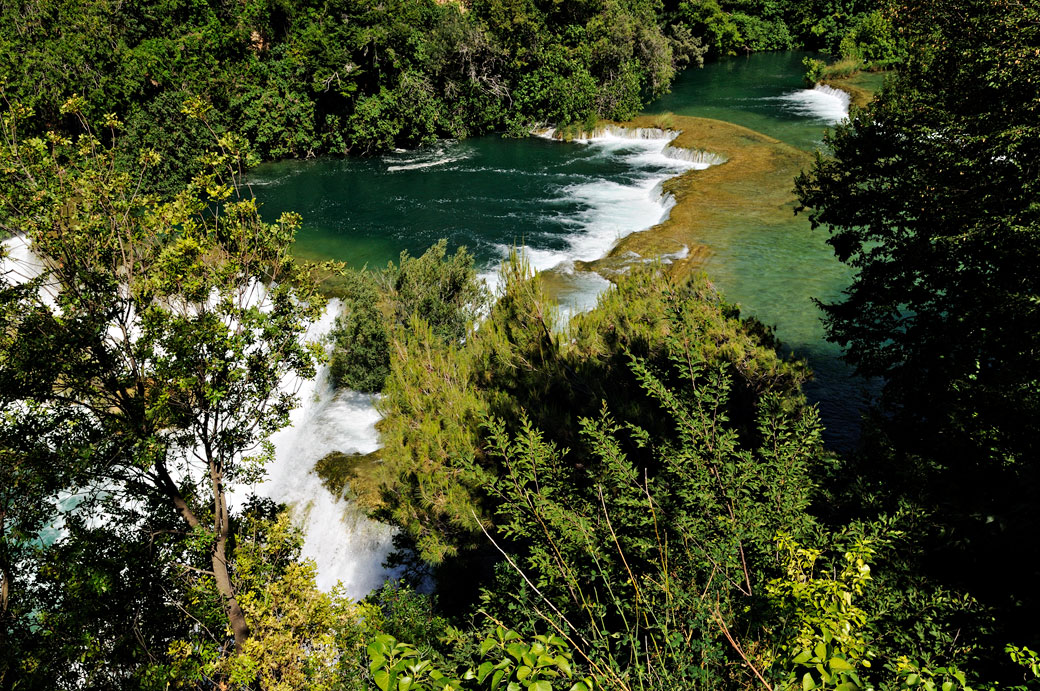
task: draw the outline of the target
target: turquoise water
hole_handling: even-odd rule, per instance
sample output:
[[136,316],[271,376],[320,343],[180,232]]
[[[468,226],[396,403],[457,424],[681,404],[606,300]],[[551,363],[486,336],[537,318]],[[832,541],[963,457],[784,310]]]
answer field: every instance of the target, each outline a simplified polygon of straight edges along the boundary
[[[448,238],[450,246],[467,245],[489,277],[512,244],[524,243],[537,269],[553,269],[574,282],[568,305],[573,308],[588,307],[605,284],[598,276],[572,272],[572,261],[602,257],[618,237],[655,224],[667,214],[669,201],[661,197],[659,184],[693,165],[665,155],[666,140],[607,137],[587,143],[564,143],[536,138],[517,140],[488,137],[460,142],[444,142],[419,150],[366,159],[283,162],[260,167],[250,180],[268,218],[288,210],[301,212],[305,224],[298,238],[298,252],[305,257],[338,259],[356,267],[381,267],[404,250],[417,255],[441,237]],[[820,403],[830,442],[845,447],[857,436],[861,382],[851,379],[835,348],[825,342],[814,298],[833,300],[849,282],[849,272],[834,259],[823,231],[810,232],[806,219],[793,215],[767,227],[750,223],[709,231],[700,241],[712,251],[704,269],[730,300],[741,304],[744,311],[775,327],[786,348],[809,361],[818,376],[806,389],[811,399]],[[646,110],[714,118],[740,124],[809,151],[821,145],[823,129],[841,117],[845,105],[837,94],[804,89],[801,83],[801,53],[763,54],[716,63],[680,75],[671,92]]]
[[718,119],[744,126],[805,150],[821,149],[823,130],[842,116],[846,102],[840,103],[840,96],[825,90],[804,89],[802,59],[811,54],[802,52],[758,54],[720,61],[696,70],[685,70],[674,83],[671,92],[648,106],[646,113],[672,112],[681,115]]

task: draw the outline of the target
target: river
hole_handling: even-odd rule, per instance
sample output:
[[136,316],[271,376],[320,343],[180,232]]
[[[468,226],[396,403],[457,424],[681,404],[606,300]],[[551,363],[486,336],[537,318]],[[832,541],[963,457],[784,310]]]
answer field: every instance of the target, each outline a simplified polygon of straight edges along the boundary
[[[670,201],[660,191],[661,182],[700,164],[666,155],[667,140],[606,136],[582,143],[491,137],[431,144],[418,150],[365,159],[329,159],[263,165],[250,178],[267,218],[292,210],[304,216],[297,252],[305,258],[341,260],[355,267],[382,267],[405,249],[416,256],[443,236],[451,247],[466,245],[492,283],[496,267],[512,244],[523,244],[537,269],[556,271],[572,285],[563,298],[567,311],[589,308],[608,283],[595,274],[573,271],[573,261],[600,258],[618,238],[656,223],[668,214]],[[741,305],[743,312],[774,326],[787,351],[808,359],[817,376],[805,393],[820,406],[830,446],[846,449],[856,437],[864,387],[839,360],[837,349],[824,341],[820,314],[812,299],[834,300],[851,279],[848,270],[834,259],[823,230],[811,232],[806,219],[791,212],[789,219],[763,226],[753,218],[712,230],[696,240],[710,249],[703,268],[728,299]],[[310,468],[328,451],[367,452],[377,443],[371,402],[347,391],[336,395],[321,376],[318,381],[302,384],[303,404],[294,417],[294,426],[275,439],[278,452],[266,484],[252,489],[294,506],[307,537],[304,555],[316,558],[322,588],[343,580],[350,595],[361,596],[386,576],[377,564],[389,548],[389,531],[358,516],[350,502],[330,496]],[[801,53],[778,53],[722,61],[680,74],[671,93],[647,107],[647,112],[715,118],[748,127],[807,151],[821,147],[823,131],[847,114],[847,99],[829,89],[805,89],[801,82]]]

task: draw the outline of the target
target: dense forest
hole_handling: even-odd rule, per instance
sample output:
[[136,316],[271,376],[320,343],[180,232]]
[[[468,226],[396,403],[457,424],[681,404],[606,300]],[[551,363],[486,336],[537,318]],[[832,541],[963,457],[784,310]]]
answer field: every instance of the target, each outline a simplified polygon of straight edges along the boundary
[[[1040,683],[1036,549],[1040,436],[1040,8],[1013,0],[932,0],[912,5],[847,2],[588,0],[240,2],[42,0],[1,5],[0,235],[30,240],[34,257],[14,263],[14,244],[0,254],[0,687],[14,689],[333,689],[590,691],[594,689],[1036,689]],[[305,264],[291,253],[299,215],[264,222],[245,175],[258,159],[367,153],[489,132],[521,135],[540,122],[565,127],[632,116],[684,67],[738,52],[796,48],[819,49],[848,68],[898,67],[873,102],[834,129],[814,164],[795,181],[800,208],[857,274],[841,300],[821,306],[828,334],[860,374],[883,382],[856,448],[840,454],[825,446],[819,413],[801,391],[810,369],[784,353],[772,330],[728,303],[706,276],[675,276],[654,263],[619,277],[593,309],[566,320],[520,251],[504,262],[495,295],[479,281],[472,256],[443,242],[375,272]],[[228,493],[261,477],[297,401],[292,384],[327,362],[338,386],[380,393],[382,449],[372,458],[330,458],[322,474],[399,531],[395,559],[405,575],[358,602],[319,587],[287,508],[264,499],[230,503]],[[329,304],[319,281],[334,274],[343,309],[328,343],[307,342],[307,328]]]
[[50,0],[4,3],[0,23],[0,85],[7,101],[33,109],[36,134],[49,130],[78,131],[78,123],[61,107],[70,96],[80,95],[83,115],[93,120],[111,113],[120,119],[127,151],[152,147],[162,156],[145,181],[171,192],[191,174],[198,156],[213,144],[210,131],[193,126],[181,110],[188,99],[200,99],[209,110],[208,124],[216,131],[246,136],[254,153],[263,159],[351,153],[355,155],[496,131],[525,135],[533,123],[584,124],[599,118],[625,119],[637,113],[646,100],[667,91],[677,69],[715,57],[755,50],[819,48],[876,61],[897,55],[895,36],[885,15],[871,2],[792,2],[777,0],[711,0],[663,3],[659,0],[583,0],[576,2],[521,0],[477,0],[457,3],[419,0],[193,2],[188,0]]

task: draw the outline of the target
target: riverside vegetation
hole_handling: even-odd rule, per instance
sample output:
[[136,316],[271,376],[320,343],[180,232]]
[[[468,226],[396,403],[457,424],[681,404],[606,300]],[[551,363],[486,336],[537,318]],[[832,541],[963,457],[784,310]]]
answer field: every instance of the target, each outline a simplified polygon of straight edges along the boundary
[[[905,45],[907,63],[870,106],[836,128],[831,148],[797,179],[797,193],[814,223],[830,228],[835,252],[860,270],[844,301],[823,307],[830,333],[860,370],[886,382],[859,449],[841,457],[823,447],[819,417],[800,391],[808,368],[786,357],[770,330],[725,302],[706,277],[670,274],[652,265],[620,275],[594,309],[565,323],[519,254],[506,261],[494,301],[476,281],[471,257],[442,243],[374,274],[323,266],[347,308],[334,331],[331,365],[344,385],[381,391],[383,447],[364,498],[372,511],[401,527],[400,561],[410,575],[432,571],[440,585],[435,596],[389,584],[359,603],[315,587],[314,564],[300,559],[301,539],[282,507],[257,499],[230,513],[227,491],[258,476],[294,402],[283,385],[294,376],[311,377],[326,348],[300,342],[304,328],[326,304],[314,273],[291,256],[296,215],[264,224],[241,178],[255,151],[234,133],[231,101],[214,97],[233,63],[213,52],[215,92],[208,98],[161,90],[162,101],[192,123],[176,136],[199,136],[177,159],[158,152],[157,120],[107,111],[109,94],[57,99],[59,64],[11,87],[0,139],[0,231],[29,238],[40,263],[6,264],[0,279],[0,686],[18,689],[568,689],[1031,689],[1038,685],[1036,568],[1029,557],[1036,532],[1038,237],[1040,9],[1010,0],[929,1],[924,7],[892,7],[886,16]],[[530,47],[520,6],[475,3],[421,6],[430,15],[464,23],[509,15],[516,46]],[[248,5],[236,25],[247,62],[292,45],[248,25],[252,15],[288,18],[303,5]],[[108,5],[33,5],[94,23],[93,37],[156,20],[151,5],[119,4],[116,22],[98,23]],[[707,31],[741,13],[681,2],[673,12],[703,12],[702,45],[720,50],[732,33]],[[72,36],[5,4],[5,41],[46,28],[66,42]],[[366,55],[397,68],[408,62],[375,32]],[[542,17],[618,6],[575,3],[523,7]],[[69,59],[69,82],[122,75]],[[129,66],[122,51],[140,43],[75,44]],[[820,16],[817,34],[835,38],[850,15]],[[215,5],[193,5],[165,18],[211,16]],[[209,41],[227,26],[215,19],[190,40]],[[61,54],[44,42],[19,65]],[[199,70],[189,44],[174,53]]]
[[82,95],[84,113],[93,120],[111,112],[124,122],[127,150],[154,148],[161,156],[143,182],[170,193],[189,178],[197,159],[211,144],[209,133],[193,126],[180,112],[187,99],[199,98],[212,108],[208,122],[218,131],[244,135],[261,159],[350,153],[361,154],[496,131],[525,135],[533,123],[588,124],[600,117],[624,119],[635,115],[646,100],[667,90],[676,70],[712,57],[753,51],[797,48],[864,51],[891,38],[890,20],[877,2],[763,0],[583,0],[576,2],[521,0],[375,0],[203,2],[182,0],[6,2],[0,10],[0,80],[7,100],[33,108],[32,134],[77,127],[61,107],[70,94]]

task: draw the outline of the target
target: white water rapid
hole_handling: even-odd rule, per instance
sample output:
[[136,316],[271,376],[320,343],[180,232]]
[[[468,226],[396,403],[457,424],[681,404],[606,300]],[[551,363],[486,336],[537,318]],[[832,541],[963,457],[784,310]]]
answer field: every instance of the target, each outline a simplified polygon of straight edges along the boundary
[[[277,432],[271,439],[275,447],[275,459],[266,466],[267,479],[257,485],[238,487],[231,498],[237,507],[250,492],[286,504],[304,535],[303,557],[313,559],[317,566],[317,586],[326,591],[341,582],[347,595],[355,599],[362,598],[394,575],[381,567],[392,547],[393,527],[369,519],[352,501],[334,495],[325,487],[314,469],[316,463],[331,452],[367,454],[379,448],[379,436],[374,426],[380,417],[374,406],[375,396],[345,390],[336,391],[328,380],[328,366],[321,366],[314,380],[286,382],[286,388],[296,391],[300,403],[292,413],[290,426]],[[308,340],[320,340],[329,333],[341,308],[339,300],[331,300],[321,319],[311,327],[307,335]]]
[[827,85],[819,84],[811,89],[802,89],[780,96],[780,100],[786,103],[789,110],[797,115],[818,120],[828,125],[834,125],[848,117],[850,101],[850,95],[846,92]]
[[[599,295],[611,286],[610,282],[593,272],[574,271],[574,262],[578,260],[591,261],[605,256],[621,238],[665,221],[675,201],[661,189],[665,181],[688,170],[705,168],[725,162],[722,158],[709,152],[672,147],[671,143],[680,133],[658,128],[627,128],[608,124],[579,134],[568,141],[592,147],[594,158],[616,164],[633,173],[624,181],[589,178],[561,186],[556,197],[543,202],[550,211],[556,205],[577,203],[580,210],[565,220],[573,228],[566,238],[566,246],[559,249],[523,248],[531,266],[538,271],[552,271],[566,288],[559,296],[562,319],[593,307]],[[562,134],[551,127],[533,131],[533,136],[558,141],[564,140]],[[492,270],[482,275],[492,288],[497,286],[497,273]],[[504,257],[511,248],[505,243],[496,246]],[[674,259],[670,254],[659,258],[666,261]]]

